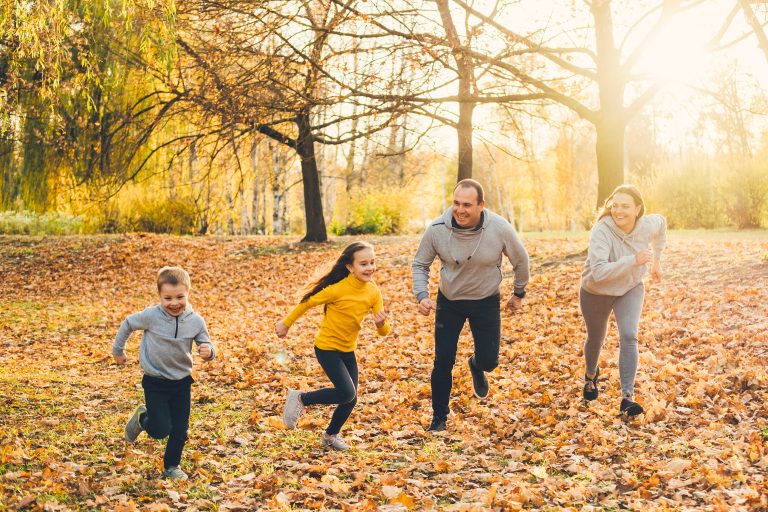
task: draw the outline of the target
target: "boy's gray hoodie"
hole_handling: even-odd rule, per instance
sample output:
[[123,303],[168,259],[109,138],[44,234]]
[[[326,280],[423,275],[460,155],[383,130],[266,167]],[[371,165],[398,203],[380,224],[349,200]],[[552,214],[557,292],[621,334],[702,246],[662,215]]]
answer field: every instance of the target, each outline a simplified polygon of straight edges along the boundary
[[112,350],[112,355],[125,355],[124,349],[127,339],[134,330],[144,330],[139,350],[140,365],[145,374],[154,377],[172,380],[180,380],[190,375],[192,371],[192,341],[199,345],[210,344],[212,352],[211,359],[215,358],[215,346],[210,340],[204,319],[194,311],[189,303],[183,313],[177,317],[170,315],[159,304],[128,316],[121,325],[115,339]]
[[500,292],[499,287],[502,280],[502,255],[506,255],[514,268],[514,290],[521,294],[524,290],[529,280],[529,264],[528,255],[513,226],[502,217],[484,208],[480,227],[473,229],[463,229],[452,226],[452,208],[448,208],[441,217],[433,221],[424,233],[412,264],[413,292],[419,302],[429,295],[428,283],[430,267],[436,256],[440,258],[441,263],[439,289],[448,300],[479,300]]
[[635,257],[638,252],[652,247],[655,258],[660,259],[666,243],[666,219],[659,214],[648,214],[640,217],[630,233],[626,233],[619,228],[610,216],[604,217],[594,226],[590,235],[588,254],[582,277],[582,287],[590,293],[598,295],[621,296],[642,282],[648,265],[637,265]]

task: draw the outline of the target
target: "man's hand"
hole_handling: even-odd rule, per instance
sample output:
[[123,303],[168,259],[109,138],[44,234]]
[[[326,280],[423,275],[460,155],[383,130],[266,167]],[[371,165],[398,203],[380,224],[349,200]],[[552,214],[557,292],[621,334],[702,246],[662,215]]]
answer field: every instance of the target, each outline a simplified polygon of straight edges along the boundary
[[522,309],[523,298],[517,297],[516,295],[512,294],[506,306],[511,312],[516,313]]
[[204,359],[207,360],[211,358],[213,353],[210,345],[206,343],[199,346],[198,350],[198,354]]
[[375,315],[374,316],[374,321],[377,327],[378,328],[379,328],[383,327],[385,323],[388,316],[388,311],[387,313],[386,309],[382,309],[380,312]]
[[114,355],[113,353],[113,358],[115,362],[116,363],[121,365],[126,363],[127,359],[125,355]]
[[418,312],[424,316],[428,316],[435,307],[432,301],[427,297],[419,301],[418,308]]
[[659,259],[654,259],[651,271],[652,282],[656,283],[660,283],[662,279],[663,275],[661,264]]
[[283,338],[287,335],[289,328],[289,327],[285,325],[283,321],[279,321],[275,326],[275,332],[279,338]]

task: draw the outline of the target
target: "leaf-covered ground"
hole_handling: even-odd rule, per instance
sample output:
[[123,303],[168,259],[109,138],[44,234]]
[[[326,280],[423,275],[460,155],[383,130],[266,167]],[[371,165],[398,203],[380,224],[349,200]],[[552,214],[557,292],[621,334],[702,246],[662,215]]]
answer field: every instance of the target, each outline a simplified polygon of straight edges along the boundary
[[[768,376],[768,236],[670,236],[664,283],[649,288],[641,327],[638,396],[648,413],[632,423],[617,417],[619,398],[616,331],[612,328],[601,360],[602,392],[596,404],[581,403],[583,326],[578,312],[577,292],[585,239],[526,238],[533,274],[523,314],[503,316],[501,366],[491,374],[492,393],[484,402],[473,398],[465,361],[471,350],[470,337],[461,337],[448,433],[428,436],[423,429],[430,418],[429,395],[433,319],[417,316],[410,292],[410,264],[417,238],[377,238],[378,282],[392,315],[393,335],[378,339],[369,320],[358,343],[361,380],[359,404],[343,433],[354,449],[346,453],[328,453],[319,447],[319,434],[330,415],[330,408],[312,407],[294,432],[283,429],[279,418],[286,387],[314,388],[327,383],[312,353],[312,337],[322,312],[312,311],[281,341],[273,333],[273,324],[296,303],[303,285],[328,263],[348,240],[322,246],[300,246],[292,239],[229,239],[144,236],[38,238],[0,237],[0,509],[59,510],[252,510],[256,509],[433,510],[768,510]],[[181,264],[193,274],[192,304],[205,317],[221,354],[214,363],[196,362],[192,424],[182,466],[192,476],[188,482],[171,483],[158,478],[163,445],[142,435],[134,446],[122,441],[123,424],[142,396],[137,356],[138,334],[129,341],[129,366],[115,366],[108,352],[122,318],[154,302],[154,272],[164,264]]]

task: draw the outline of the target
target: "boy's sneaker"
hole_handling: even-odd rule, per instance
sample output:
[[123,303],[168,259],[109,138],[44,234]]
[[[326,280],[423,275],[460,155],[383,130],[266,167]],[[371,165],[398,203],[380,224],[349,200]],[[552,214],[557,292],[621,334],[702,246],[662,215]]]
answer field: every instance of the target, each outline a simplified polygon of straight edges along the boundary
[[322,438],[322,443],[323,447],[332,449],[340,451],[345,451],[349,449],[349,446],[337,435],[330,435],[323,431]]
[[298,420],[302,413],[305,407],[301,400],[301,392],[297,390],[288,390],[286,401],[284,407],[282,419],[285,425],[290,429],[295,429],[297,426]]
[[179,466],[173,466],[166,468],[163,472],[163,477],[171,479],[180,480],[187,480],[188,476],[185,472],[181,470]]
[[442,420],[437,418],[433,418],[431,424],[426,430],[429,432],[441,432],[446,430],[446,420]]
[[134,443],[139,434],[144,430],[140,422],[140,416],[148,411],[144,405],[140,405],[135,410],[125,427],[125,439],[127,442]]
[[468,360],[468,364],[472,378],[474,393],[476,397],[482,399],[487,397],[489,392],[489,384],[484,372],[474,366],[474,356],[471,356]]

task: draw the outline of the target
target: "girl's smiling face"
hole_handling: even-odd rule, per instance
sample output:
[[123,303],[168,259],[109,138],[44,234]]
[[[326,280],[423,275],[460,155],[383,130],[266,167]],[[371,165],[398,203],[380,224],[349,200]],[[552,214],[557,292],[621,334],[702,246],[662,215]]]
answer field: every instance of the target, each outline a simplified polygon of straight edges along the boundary
[[372,274],[376,271],[376,267],[374,251],[369,248],[365,248],[355,252],[353,262],[352,264],[347,264],[346,266],[350,273],[359,280],[364,282],[368,282],[372,280]]
[[189,290],[185,285],[180,283],[175,285],[168,283],[163,283],[159,292],[161,305],[165,312],[172,316],[177,317],[183,313],[186,309],[187,305]]

